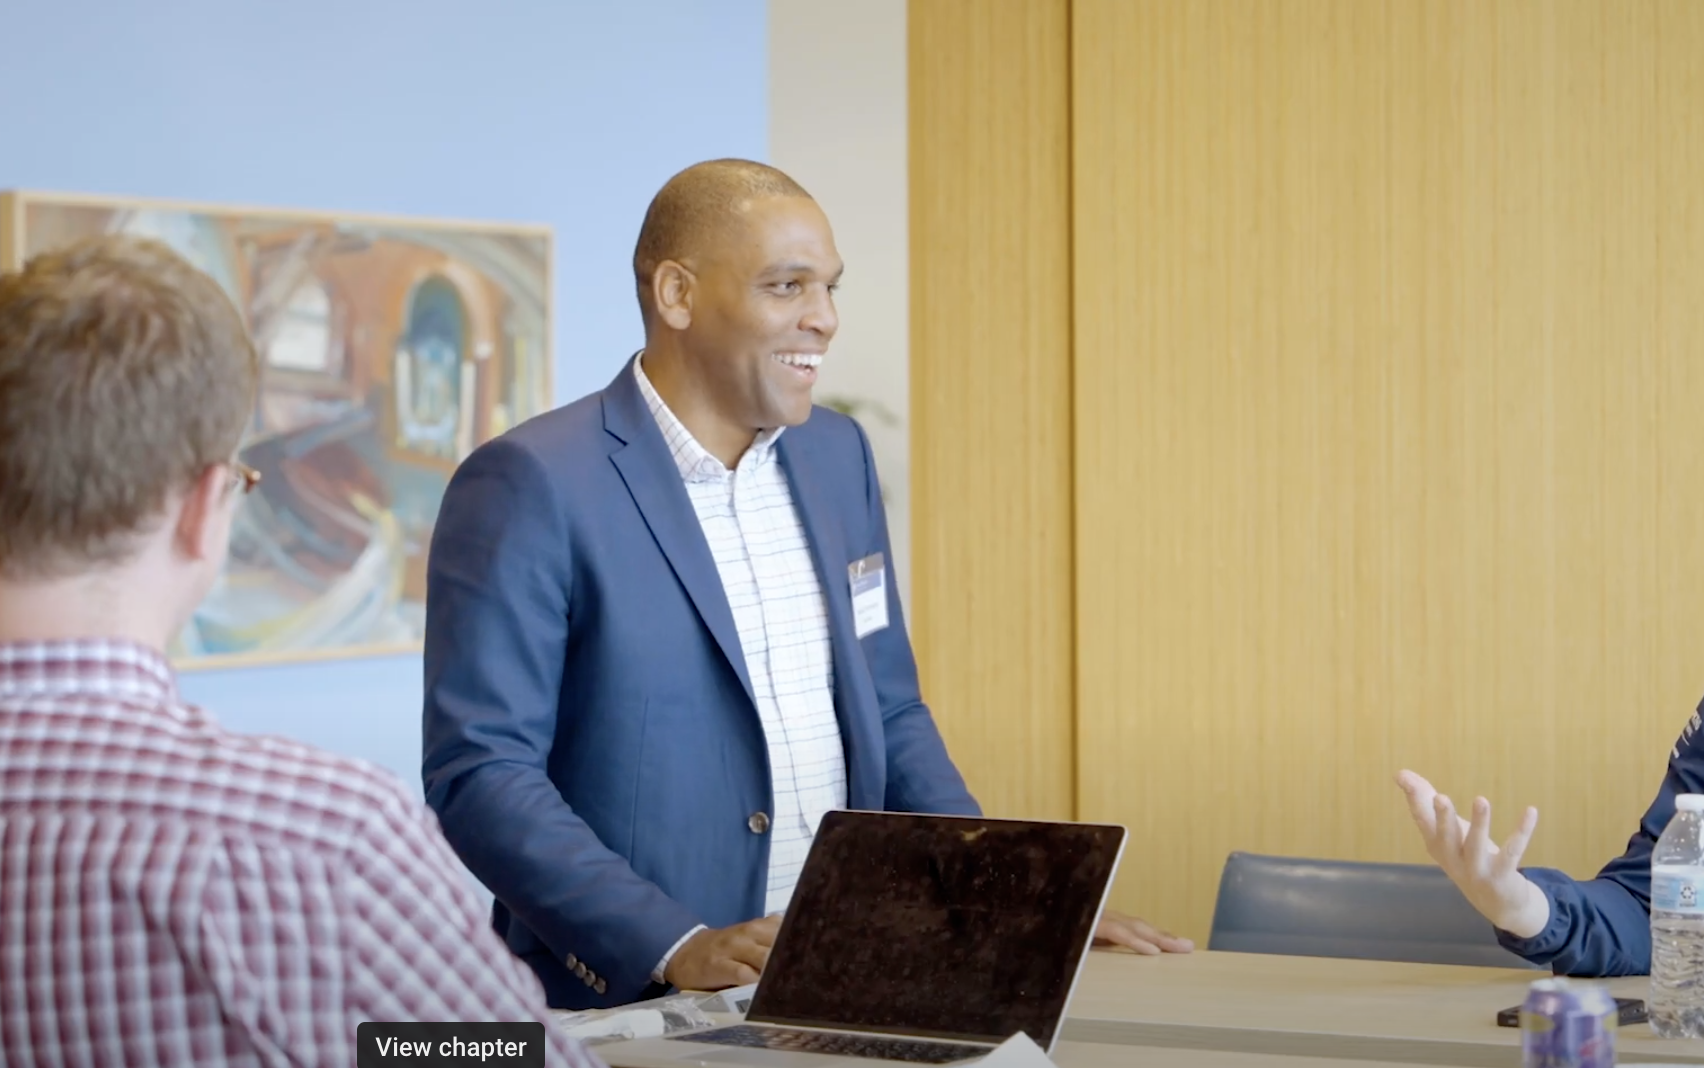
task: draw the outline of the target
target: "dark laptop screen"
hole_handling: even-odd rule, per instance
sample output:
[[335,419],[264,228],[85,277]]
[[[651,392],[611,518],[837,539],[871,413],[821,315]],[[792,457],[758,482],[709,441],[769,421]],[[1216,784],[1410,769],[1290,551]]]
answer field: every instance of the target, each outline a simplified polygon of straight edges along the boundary
[[1045,1050],[1049,1049],[1120,854],[1124,835],[1122,827],[831,811],[822,821],[747,1018],[757,1021],[999,1041],[1022,1029]]

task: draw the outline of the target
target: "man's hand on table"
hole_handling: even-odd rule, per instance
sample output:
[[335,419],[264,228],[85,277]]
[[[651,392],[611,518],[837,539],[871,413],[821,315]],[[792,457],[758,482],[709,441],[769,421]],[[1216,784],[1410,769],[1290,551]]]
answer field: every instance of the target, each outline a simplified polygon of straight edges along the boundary
[[1098,948],[1124,948],[1142,955],[1158,955],[1162,953],[1189,953],[1195,948],[1192,941],[1156,928],[1145,921],[1109,909],[1104,911],[1096,931],[1093,944]]
[[725,928],[700,931],[687,940],[675,953],[665,969],[665,981],[683,990],[712,991],[755,983],[768,958],[780,925],[781,916],[772,915]]

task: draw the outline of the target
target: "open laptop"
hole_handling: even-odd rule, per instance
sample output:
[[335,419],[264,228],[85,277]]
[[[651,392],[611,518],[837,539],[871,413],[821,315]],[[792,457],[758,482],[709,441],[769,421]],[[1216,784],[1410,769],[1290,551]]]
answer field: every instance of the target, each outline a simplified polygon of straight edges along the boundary
[[824,816],[743,1024],[600,1046],[595,1051],[615,1068],[676,1068],[693,1064],[763,1068],[819,1068],[890,1063],[948,1064],[980,1057],[1020,1030],[1051,1054],[1127,837],[1119,826],[835,810]]

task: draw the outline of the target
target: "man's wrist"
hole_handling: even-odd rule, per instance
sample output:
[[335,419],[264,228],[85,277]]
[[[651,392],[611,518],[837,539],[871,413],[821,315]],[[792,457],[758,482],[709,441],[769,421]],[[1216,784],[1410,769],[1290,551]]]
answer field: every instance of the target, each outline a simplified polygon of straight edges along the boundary
[[698,933],[706,929],[705,925],[699,923],[684,934],[666,951],[653,970],[652,975],[653,981],[662,984],[667,982],[666,976],[668,966],[675,955],[685,943]]
[[1494,926],[1519,939],[1531,939],[1542,933],[1549,924],[1550,916],[1550,903],[1548,897],[1536,883],[1522,875],[1521,880],[1523,891],[1522,901],[1504,915],[1493,918]]

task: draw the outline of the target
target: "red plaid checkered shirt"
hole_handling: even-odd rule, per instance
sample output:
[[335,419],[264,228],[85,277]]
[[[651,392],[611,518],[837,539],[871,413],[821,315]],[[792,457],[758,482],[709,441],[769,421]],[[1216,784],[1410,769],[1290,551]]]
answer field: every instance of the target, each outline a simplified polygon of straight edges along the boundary
[[547,1023],[548,1064],[593,1068],[601,1062],[553,1027],[537,979],[490,931],[486,911],[429,814],[394,778],[369,766],[283,740],[231,734],[179,700],[173,675],[161,656],[134,644],[86,641],[0,644],[0,1052],[0,1062],[15,1066],[354,1065],[356,1026],[361,1021],[537,1021]]

